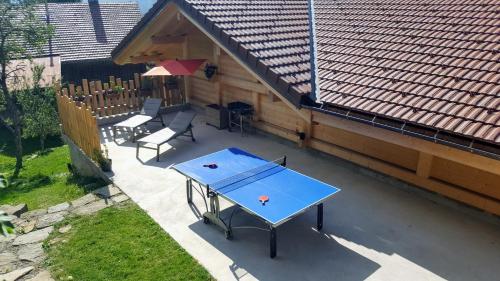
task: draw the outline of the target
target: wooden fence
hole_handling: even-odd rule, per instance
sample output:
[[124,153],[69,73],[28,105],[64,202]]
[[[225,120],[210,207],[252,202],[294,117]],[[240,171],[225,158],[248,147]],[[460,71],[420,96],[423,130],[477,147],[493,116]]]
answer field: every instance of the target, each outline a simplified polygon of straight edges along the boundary
[[154,78],[151,82],[151,90],[141,90],[141,84],[146,80],[136,73],[133,80],[123,81],[119,78],[112,76],[109,77],[109,82],[93,81],[89,81],[86,79],[82,79],[82,85],[69,84],[67,87],[63,87],[60,91],[63,95],[69,97],[79,105],[84,104],[91,110],[95,117],[103,117],[140,110],[142,106],[143,100],[147,97],[162,98],[164,107],[183,103],[184,99],[181,90],[166,90],[164,78]]
[[93,159],[96,152],[101,152],[101,148],[98,128],[96,118],[92,113],[90,109],[86,104],[80,103],[79,105],[71,98],[66,95],[61,95],[59,92],[56,96],[60,119],[62,125],[63,133],[67,136],[84,151],[87,156]]

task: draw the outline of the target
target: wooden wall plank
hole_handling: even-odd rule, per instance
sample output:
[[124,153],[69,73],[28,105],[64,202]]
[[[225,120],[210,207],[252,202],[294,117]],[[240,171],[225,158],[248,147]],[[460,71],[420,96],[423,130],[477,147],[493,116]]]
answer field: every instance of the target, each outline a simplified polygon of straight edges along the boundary
[[402,180],[424,188],[444,195],[450,198],[473,206],[487,211],[500,216],[500,202],[495,200],[483,197],[475,193],[468,192],[465,190],[457,188],[435,180],[423,178],[418,176],[414,173],[397,167],[388,163],[364,156],[351,150],[347,150],[341,147],[332,145],[316,139],[311,139],[311,147],[318,150],[328,153],[355,163],[359,165],[382,173],[391,175]]
[[416,171],[418,160],[418,151],[388,143],[379,140],[366,138],[362,135],[353,133],[321,124],[313,126],[312,137],[322,141],[343,147],[363,154],[375,158],[389,162],[412,171]]
[[313,121],[333,127],[363,135],[368,138],[377,139],[389,143],[420,151],[458,163],[466,162],[468,166],[499,175],[500,175],[500,161],[450,147],[409,136],[360,123],[348,120],[318,112],[313,111]]
[[454,162],[438,157],[434,157],[432,168],[430,172],[430,177],[456,185],[478,193],[480,193],[500,200],[500,176],[491,173],[472,168],[464,164]]
[[416,171],[417,175],[424,178],[429,178],[432,167],[433,155],[422,152],[419,152],[419,155],[417,169]]

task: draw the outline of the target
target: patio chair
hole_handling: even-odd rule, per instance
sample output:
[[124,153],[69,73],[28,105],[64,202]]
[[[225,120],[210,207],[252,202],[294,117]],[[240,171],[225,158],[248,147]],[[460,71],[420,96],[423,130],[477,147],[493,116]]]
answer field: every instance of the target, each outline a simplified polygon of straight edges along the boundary
[[159,119],[159,122],[161,122],[163,127],[165,127],[163,120],[159,112],[162,100],[155,98],[147,98],[144,103],[143,107],[139,115],[136,115],[114,125],[113,126],[113,140],[117,139],[116,138],[116,132],[118,128],[132,129],[132,142],[135,142],[136,130],[139,126],[147,124],[149,122],[155,121],[155,119]]
[[[192,129],[192,121],[197,114],[194,112],[179,112],[175,117],[171,123],[167,127],[156,132],[152,134],[137,140],[136,157],[137,159],[139,156],[139,150],[141,147],[149,149],[153,149],[157,151],[156,160],[159,163],[160,146],[180,136],[184,136],[191,137],[192,141],[195,142],[195,140]],[[152,144],[156,146],[155,148],[149,147],[144,144]]]

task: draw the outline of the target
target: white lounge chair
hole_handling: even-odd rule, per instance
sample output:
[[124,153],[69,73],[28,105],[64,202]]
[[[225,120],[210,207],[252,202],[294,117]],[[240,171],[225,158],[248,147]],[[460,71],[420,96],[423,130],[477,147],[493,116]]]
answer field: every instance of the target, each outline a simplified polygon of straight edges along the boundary
[[135,142],[136,133],[136,129],[140,126],[148,123],[154,121],[158,118],[160,123],[161,121],[163,128],[165,125],[162,118],[159,112],[162,100],[155,98],[147,98],[144,103],[143,107],[139,115],[136,115],[114,125],[113,126],[113,140],[117,139],[116,138],[116,132],[118,128],[132,129],[132,142]]
[[[192,121],[196,115],[196,112],[179,112],[175,117],[171,123],[167,127],[156,132],[152,134],[137,140],[136,157],[137,159],[139,156],[139,150],[141,147],[149,149],[154,149],[157,151],[156,160],[158,163],[160,152],[160,146],[180,136],[186,136],[191,137],[193,143],[195,140],[192,129]],[[145,146],[145,144],[151,144],[156,145],[156,148]]]

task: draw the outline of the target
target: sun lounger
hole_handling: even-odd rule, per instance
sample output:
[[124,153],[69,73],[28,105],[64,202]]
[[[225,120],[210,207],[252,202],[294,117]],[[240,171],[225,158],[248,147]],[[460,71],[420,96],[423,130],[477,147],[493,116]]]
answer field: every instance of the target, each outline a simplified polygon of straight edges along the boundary
[[[197,113],[191,112],[178,112],[173,121],[167,127],[156,132],[152,134],[137,140],[136,158],[140,157],[139,156],[139,150],[141,147],[149,149],[154,149],[157,151],[156,160],[158,163],[160,152],[160,146],[180,136],[186,136],[190,137],[194,143],[195,139],[192,130],[192,121]],[[144,145],[151,144],[156,146],[155,148]]]
[[132,142],[135,142],[136,133],[136,129],[140,126],[148,123],[154,121],[158,118],[164,127],[165,125],[159,113],[160,108],[162,100],[154,98],[147,98],[144,103],[143,107],[139,115],[136,115],[129,118],[128,119],[114,125],[113,126],[113,141],[116,137],[116,129],[121,128],[132,129]]

